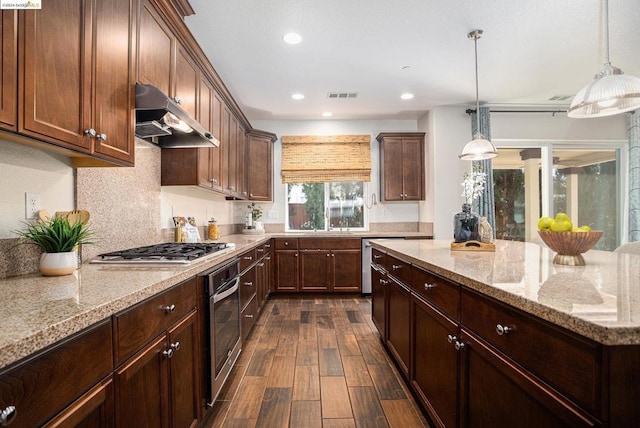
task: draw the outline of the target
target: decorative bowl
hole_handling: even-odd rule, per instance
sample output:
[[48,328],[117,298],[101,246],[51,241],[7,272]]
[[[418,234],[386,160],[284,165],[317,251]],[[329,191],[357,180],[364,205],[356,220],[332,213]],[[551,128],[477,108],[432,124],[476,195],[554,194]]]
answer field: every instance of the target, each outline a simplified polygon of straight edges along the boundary
[[581,254],[586,252],[593,247],[603,234],[603,231],[593,230],[589,232],[566,232],[538,231],[541,238],[548,247],[557,253],[554,258],[553,263],[561,265],[584,266],[585,262]]

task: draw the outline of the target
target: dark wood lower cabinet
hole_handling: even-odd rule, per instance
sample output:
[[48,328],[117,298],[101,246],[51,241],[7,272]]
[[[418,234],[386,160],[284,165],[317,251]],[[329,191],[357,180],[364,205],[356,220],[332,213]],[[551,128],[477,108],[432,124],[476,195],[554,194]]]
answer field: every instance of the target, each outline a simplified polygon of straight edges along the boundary
[[294,291],[298,291],[299,285],[299,277],[298,250],[276,250],[274,254],[275,258],[275,275],[274,273],[275,287],[275,291],[285,291],[289,292]]
[[64,427],[74,427],[79,428],[83,427],[102,428],[114,427],[114,390],[112,376],[109,377],[86,393],[53,419],[43,426],[43,428]]
[[326,292],[330,290],[331,284],[330,270],[331,264],[331,250],[304,249],[299,251],[300,265],[300,283],[302,291],[307,291]]
[[[333,249],[331,252],[332,266],[331,275],[332,291],[339,292],[360,292],[362,288],[362,252],[360,248],[357,249]],[[360,245],[360,239],[356,239],[358,245]]]
[[387,339],[386,318],[386,301],[386,290],[388,282],[385,272],[379,267],[372,265],[371,268],[371,287],[372,293],[371,297],[372,311],[372,319],[380,334],[384,343]]
[[169,378],[172,427],[195,427],[200,417],[199,412],[199,386],[201,370],[199,366],[200,356],[200,350],[198,344],[198,335],[197,312],[193,312],[168,331],[169,347],[175,351],[169,361],[170,379]]
[[413,301],[413,327],[414,331],[413,344],[413,367],[412,384],[434,424],[441,427],[451,427],[458,426],[458,411],[457,407],[459,391],[458,384],[458,360],[459,352],[455,349],[454,337],[458,336],[459,325],[445,316],[429,304],[414,296]]
[[580,413],[549,387],[527,373],[502,355],[496,352],[489,346],[469,334],[462,334],[465,346],[461,353],[462,360],[461,371],[461,425],[472,427],[519,427],[523,428],[556,427],[578,427],[601,426],[600,422]]
[[411,295],[408,289],[393,278],[389,278],[389,283],[387,289],[388,308],[387,325],[387,346],[396,359],[405,376],[409,375],[410,360],[411,320]]

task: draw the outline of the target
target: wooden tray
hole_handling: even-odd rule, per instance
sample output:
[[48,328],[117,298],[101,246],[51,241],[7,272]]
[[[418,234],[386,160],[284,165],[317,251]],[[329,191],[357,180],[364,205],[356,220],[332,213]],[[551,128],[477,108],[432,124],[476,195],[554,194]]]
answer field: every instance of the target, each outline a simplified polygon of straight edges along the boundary
[[452,242],[451,245],[451,251],[476,251],[495,252],[495,243],[483,243],[479,241],[473,240],[458,243]]

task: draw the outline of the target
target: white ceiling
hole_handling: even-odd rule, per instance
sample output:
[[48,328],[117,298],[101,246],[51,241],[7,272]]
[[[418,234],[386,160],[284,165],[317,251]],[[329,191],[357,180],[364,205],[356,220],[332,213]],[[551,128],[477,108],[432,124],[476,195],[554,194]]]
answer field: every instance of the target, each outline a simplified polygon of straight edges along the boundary
[[[268,119],[322,119],[321,112],[332,111],[334,119],[416,119],[435,106],[458,104],[475,105],[474,46],[466,34],[476,28],[484,30],[484,36],[478,41],[479,87],[480,100],[493,106],[566,108],[571,101],[553,102],[548,99],[557,95],[573,95],[591,80],[605,62],[603,4],[600,0],[190,0],[197,15],[185,18],[187,25],[249,120]],[[640,77],[640,0],[610,0],[610,62],[628,74]],[[299,45],[285,45],[281,36],[290,31],[298,32],[304,40]],[[357,99],[328,99],[327,92],[357,92]],[[414,92],[415,99],[404,101],[399,98],[402,92]],[[300,101],[290,99],[293,92],[301,92],[307,97]]]

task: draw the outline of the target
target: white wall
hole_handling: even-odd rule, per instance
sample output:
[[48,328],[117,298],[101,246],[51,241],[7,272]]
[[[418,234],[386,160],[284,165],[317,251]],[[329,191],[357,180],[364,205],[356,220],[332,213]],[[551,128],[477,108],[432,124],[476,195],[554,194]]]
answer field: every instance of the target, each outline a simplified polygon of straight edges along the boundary
[[42,208],[48,210],[52,215],[56,211],[66,211],[74,209],[74,170],[68,157],[56,154],[22,144],[0,140],[0,238],[16,238],[14,230],[24,228],[25,214],[25,192],[40,194],[41,198]]
[[[379,170],[379,145],[375,137],[381,132],[417,132],[417,120],[368,120],[334,121],[328,120],[306,121],[282,121],[260,120],[262,121],[251,121],[254,128],[266,130],[274,133],[279,137],[274,146],[274,202],[270,204],[261,204],[265,213],[264,223],[285,223],[286,189],[281,180],[281,137],[285,135],[330,135],[371,134],[371,162],[372,166],[371,181],[368,185],[367,196],[370,203],[371,193],[375,192],[379,200],[380,193]],[[398,202],[396,203],[380,203],[369,211],[369,223],[410,222],[419,222],[419,204],[415,202]],[[236,215],[241,215],[245,212],[241,209],[236,211]],[[272,211],[274,218],[268,218],[268,211]]]

